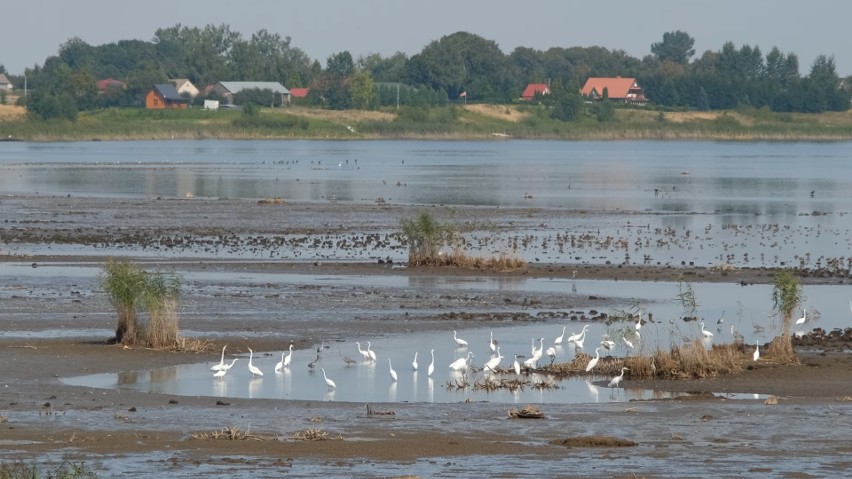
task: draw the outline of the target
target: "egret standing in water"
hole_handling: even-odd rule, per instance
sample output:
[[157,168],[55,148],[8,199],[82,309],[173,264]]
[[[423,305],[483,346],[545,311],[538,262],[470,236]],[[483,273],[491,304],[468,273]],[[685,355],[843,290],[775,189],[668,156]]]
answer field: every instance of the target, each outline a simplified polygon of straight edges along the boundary
[[329,391],[330,391],[336,388],[336,386],[335,382],[327,377],[324,368],[320,368],[323,374],[324,379],[328,387]]
[[521,371],[519,362],[517,361],[518,355],[514,353],[514,360],[513,367],[515,372],[517,376],[520,376]]
[[595,367],[599,360],[599,352],[600,348],[595,348],[596,357],[590,360],[585,369],[586,372],[589,372]]
[[418,352],[416,351],[415,350],[414,358],[412,364],[413,371],[417,371],[418,369],[417,356]]
[[551,366],[554,363],[556,355],[556,349],[553,347],[549,347],[546,352],[546,353],[550,358],[550,362]]
[[759,340],[756,340],[756,348],[753,354],[753,361],[755,361],[755,362],[759,359],[760,355],[759,350]]
[[213,366],[211,368],[212,371],[218,371],[222,370],[225,366],[224,359],[225,350],[227,346],[226,344],[224,347],[223,345],[221,356],[220,363]]
[[361,349],[360,342],[356,342],[356,346],[359,353],[364,361],[366,361],[370,360],[370,356],[368,352],[365,350]]
[[281,361],[276,364],[274,370],[276,373],[280,372],[284,364],[284,361],[285,353],[282,352],[281,357]]
[[802,317],[797,319],[795,323],[797,325],[803,324],[805,323],[807,319],[806,314],[806,309],[803,309],[803,315]]
[[469,359],[474,356],[472,352],[468,351],[467,356],[458,359],[453,362],[448,367],[454,371],[461,371],[467,368]]
[[496,373],[496,369],[499,365],[503,357],[500,352],[500,347],[497,347],[497,356],[489,359],[483,367],[484,370],[489,370]]
[[456,343],[458,347],[466,347],[468,346],[468,342],[463,339],[457,337],[457,333],[454,329],[453,334],[453,336]]
[[562,344],[566,329],[566,328],[564,325],[562,329],[562,334],[555,339],[554,344],[556,345],[560,345]]
[[397,375],[396,371],[392,368],[391,358],[389,357],[388,356],[389,366],[389,373],[392,380],[392,381],[396,382],[397,380]]
[[220,380],[224,377],[227,372],[227,369],[219,369],[216,373],[215,371],[214,377]]
[[371,349],[371,345],[370,341],[367,341],[367,352],[369,356],[370,359],[374,361],[377,359],[375,352],[374,353]]
[[250,357],[248,365],[248,369],[250,373],[254,376],[263,376],[263,374],[261,370],[252,364],[253,355],[253,351],[249,348],[248,348],[250,352]]
[[434,355],[434,349],[431,349],[431,362],[427,370],[427,376],[431,377],[431,376],[434,371],[434,366],[435,362]]
[[621,374],[618,376],[613,377],[611,381],[609,382],[608,387],[612,388],[614,387],[618,387],[618,386],[623,378],[625,370],[630,370],[624,366],[621,370]]
[[289,347],[289,352],[287,356],[283,360],[283,367],[289,367],[292,358],[293,346],[291,343]]
[[490,335],[489,347],[492,353],[492,354],[496,352],[496,344],[493,338],[493,330],[492,332],[491,330]]

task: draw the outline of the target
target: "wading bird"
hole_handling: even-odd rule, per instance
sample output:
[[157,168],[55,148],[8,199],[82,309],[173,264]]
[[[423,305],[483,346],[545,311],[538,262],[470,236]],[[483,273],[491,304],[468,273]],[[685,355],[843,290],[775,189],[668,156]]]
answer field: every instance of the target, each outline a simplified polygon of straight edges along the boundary
[[760,355],[759,350],[759,341],[756,340],[756,348],[753,354],[753,361],[755,361],[755,362],[759,359]]
[[359,353],[364,361],[366,361],[370,360],[370,356],[368,352],[365,350],[361,349],[360,342],[356,342],[356,346]]
[[323,374],[324,379],[328,387],[329,391],[330,391],[336,388],[336,386],[335,382],[327,377],[324,368],[320,368]]
[[375,352],[371,350],[371,345],[370,341],[367,341],[367,352],[369,356],[370,359],[374,361],[377,359]]
[[414,355],[414,358],[412,363],[412,367],[413,371],[417,371],[418,369],[417,356],[418,352],[416,351]]
[[314,361],[313,361],[307,364],[310,369],[314,369],[316,364],[320,359],[320,355],[318,353]]
[[735,325],[731,324],[731,333],[734,340],[734,343],[740,343],[744,342],[744,336],[736,331],[734,326]]
[[550,363],[551,365],[554,363],[556,355],[556,349],[553,347],[549,347],[546,351],[546,353],[550,359]]
[[227,369],[221,369],[214,373],[214,377],[220,380],[221,380],[222,376],[223,378],[227,372]]
[[472,352],[468,351],[467,356],[458,359],[453,362],[448,367],[454,371],[461,371],[467,368],[469,359],[474,356]]
[[500,352],[500,348],[497,346],[497,356],[490,359],[486,363],[483,367],[484,370],[489,370],[496,373],[496,369],[503,358]]
[[388,356],[389,366],[389,373],[391,378],[393,382],[397,381],[397,375],[396,371],[392,368],[391,358],[389,357]]
[[248,369],[250,373],[254,376],[263,376],[263,374],[261,370],[252,364],[253,355],[253,351],[249,348],[248,348],[250,352],[250,357],[248,365]]
[[458,347],[466,347],[468,346],[468,342],[463,339],[457,337],[457,333],[454,329],[453,333],[453,337]]
[[601,347],[602,347],[608,351],[611,351],[615,346],[615,342],[611,340],[607,339],[605,339],[601,341]]
[[795,321],[795,324],[798,325],[805,323],[807,319],[806,314],[806,309],[803,309],[803,316]]
[[434,349],[431,349],[431,362],[427,370],[427,376],[431,377],[431,376],[434,371],[434,366],[435,362],[434,355]]
[[572,341],[575,346],[575,350],[578,349],[583,349],[584,345],[584,342],[588,325],[586,325],[579,336]]
[[224,358],[225,350],[227,346],[226,344],[222,349],[221,360],[220,358],[220,363],[213,366],[211,368],[212,371],[217,371],[221,370],[225,367]]
[[711,338],[714,336],[713,333],[705,329],[704,322],[700,323],[702,335],[706,338]]
[[291,343],[289,347],[289,352],[287,356],[283,359],[283,367],[289,367],[292,358],[293,346]]
[[285,353],[282,352],[281,357],[281,361],[277,363],[276,364],[274,370],[276,373],[280,372],[284,364]]
[[496,352],[496,344],[493,338],[493,330],[492,332],[491,330],[490,335],[489,347],[492,353],[492,354]]
[[600,348],[595,348],[596,357],[590,360],[585,369],[586,372],[589,372],[595,367],[599,360],[599,352]]
[[347,356],[342,355],[342,351],[341,353],[339,349],[339,353],[340,355],[347,367],[351,365],[352,364],[356,364],[356,361],[351,358]]
[[624,366],[621,370],[621,374],[612,378],[613,379],[609,382],[608,387],[612,388],[614,387],[618,387],[618,386],[623,378],[625,370],[630,370]]
[[581,333],[573,334],[572,335],[568,337],[568,342],[574,342],[582,336],[584,335],[586,330],[588,329],[589,325],[584,325],[583,329]]
[[520,365],[517,359],[518,355],[514,353],[514,359],[513,368],[516,374],[516,375],[520,376],[521,371],[520,366]]
[[562,344],[566,329],[566,328],[564,325],[562,329],[562,334],[555,339],[554,342],[555,345],[560,345]]

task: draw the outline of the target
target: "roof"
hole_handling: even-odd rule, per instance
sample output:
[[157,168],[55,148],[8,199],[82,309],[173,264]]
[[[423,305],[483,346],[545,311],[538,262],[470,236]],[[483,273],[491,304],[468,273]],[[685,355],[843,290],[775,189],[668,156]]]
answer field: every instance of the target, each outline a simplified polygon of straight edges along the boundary
[[521,98],[528,99],[532,99],[537,93],[543,95],[550,94],[550,89],[547,84],[539,83],[529,83],[521,95]]
[[126,87],[125,83],[119,80],[109,77],[108,78],[100,80],[96,82],[97,88],[101,91],[107,90],[110,87],[116,86],[122,88]]
[[290,91],[278,82],[239,81],[235,81],[233,82],[230,81],[226,82],[219,82],[219,84],[229,92],[233,94],[237,93],[243,90],[250,90],[254,89],[265,90],[271,90],[273,93],[290,94]]
[[0,73],[0,84],[11,84],[11,83],[4,73]]
[[170,79],[169,81],[173,83],[174,84],[176,88],[180,88],[182,86],[187,83],[192,83],[187,79],[182,79]]
[[608,97],[612,99],[618,99],[627,98],[629,90],[634,87],[638,88],[635,78],[609,77],[589,77],[582,89],[581,93],[586,96],[590,96],[594,90],[599,96],[603,96],[604,87],[607,89]]
[[293,98],[303,98],[308,96],[310,88],[292,88],[288,90],[290,91],[290,93]]
[[187,101],[179,95],[174,85],[170,84],[155,84],[154,88],[160,96],[164,99],[168,101]]

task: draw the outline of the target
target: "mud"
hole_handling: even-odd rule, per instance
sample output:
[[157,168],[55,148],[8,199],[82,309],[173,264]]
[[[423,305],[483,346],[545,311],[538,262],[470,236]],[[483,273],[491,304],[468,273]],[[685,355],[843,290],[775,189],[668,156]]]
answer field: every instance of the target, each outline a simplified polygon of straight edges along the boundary
[[[323,340],[345,344],[351,337],[453,330],[460,324],[487,327],[517,320],[559,325],[571,320],[592,321],[612,304],[610,299],[595,295],[506,290],[473,294],[429,287],[434,276],[476,276],[492,279],[523,277],[673,281],[685,274],[694,282],[769,283],[774,269],[740,267],[730,270],[684,266],[531,263],[525,270],[505,273],[400,268],[391,231],[404,208],[340,205],[257,205],[251,202],[158,200],[120,201],[36,198],[3,198],[0,207],[10,221],[3,223],[0,261],[51,272],[43,277],[18,278],[6,285],[0,306],[6,331],[83,331],[85,336],[0,337],[0,440],[5,441],[2,460],[31,459],[35,462],[83,461],[100,476],[163,477],[286,475],[290,477],[387,477],[415,474],[422,477],[540,477],[544,470],[560,477],[740,476],[744,473],[780,475],[840,475],[852,468],[849,429],[835,426],[852,415],[852,368],[848,331],[821,331],[796,339],[800,365],[754,364],[740,374],[697,381],[623,381],[624,386],[694,393],[680,400],[540,406],[547,420],[509,420],[506,405],[486,402],[370,404],[375,411],[394,411],[392,415],[368,415],[364,404],[334,402],[177,396],[62,385],[60,378],[76,375],[140,370],[196,362],[217,362],[224,343],[234,352],[261,351],[279,354],[286,342],[304,350]],[[150,267],[204,275],[186,285],[181,327],[211,341],[210,352],[198,353],[129,349],[107,343],[115,319],[93,276],[75,276],[77,267],[95,267],[112,255],[136,258]],[[294,240],[269,247],[266,237],[283,232],[296,235],[344,234],[352,251],[363,251],[366,244],[381,244],[377,253],[356,254],[364,261],[321,258],[324,244]],[[251,273],[349,275],[359,278],[357,285],[287,284],[271,281],[224,281],[216,278]],[[216,432],[229,426],[274,439],[267,441],[192,440],[192,434]],[[806,284],[846,284],[846,264],[804,276]],[[255,248],[267,254],[278,247],[311,258],[301,261],[234,258]],[[495,211],[502,224],[541,222],[548,212]],[[294,433],[316,428],[342,440],[293,441]],[[381,285],[388,275],[409,278],[411,286],[402,290]],[[628,458],[614,443],[590,441],[598,436],[633,442]],[[766,406],[761,399],[737,399],[743,394],[773,394],[779,404]],[[51,245],[81,247],[78,254],[52,254]],[[578,438],[597,447],[565,448],[565,440]],[[286,227],[270,208],[289,207]],[[484,214],[478,208],[460,208],[461,218]],[[210,237],[209,252],[190,259],[182,255],[190,249],[203,252]],[[150,251],[181,251],[172,257],[135,253]],[[35,244],[38,254],[21,253],[22,243]]]

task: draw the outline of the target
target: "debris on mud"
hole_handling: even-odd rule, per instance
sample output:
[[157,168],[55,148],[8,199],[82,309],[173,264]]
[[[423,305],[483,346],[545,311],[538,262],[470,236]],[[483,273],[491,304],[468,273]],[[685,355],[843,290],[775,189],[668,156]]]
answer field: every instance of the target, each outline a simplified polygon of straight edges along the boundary
[[513,419],[517,418],[528,419],[546,419],[546,417],[542,411],[538,408],[534,406],[527,405],[520,409],[513,409],[509,410],[508,414],[509,418]]
[[598,448],[621,447],[634,447],[638,445],[636,442],[621,438],[599,435],[591,436],[580,436],[557,440],[551,440],[548,444],[555,445],[559,445],[567,447]]

